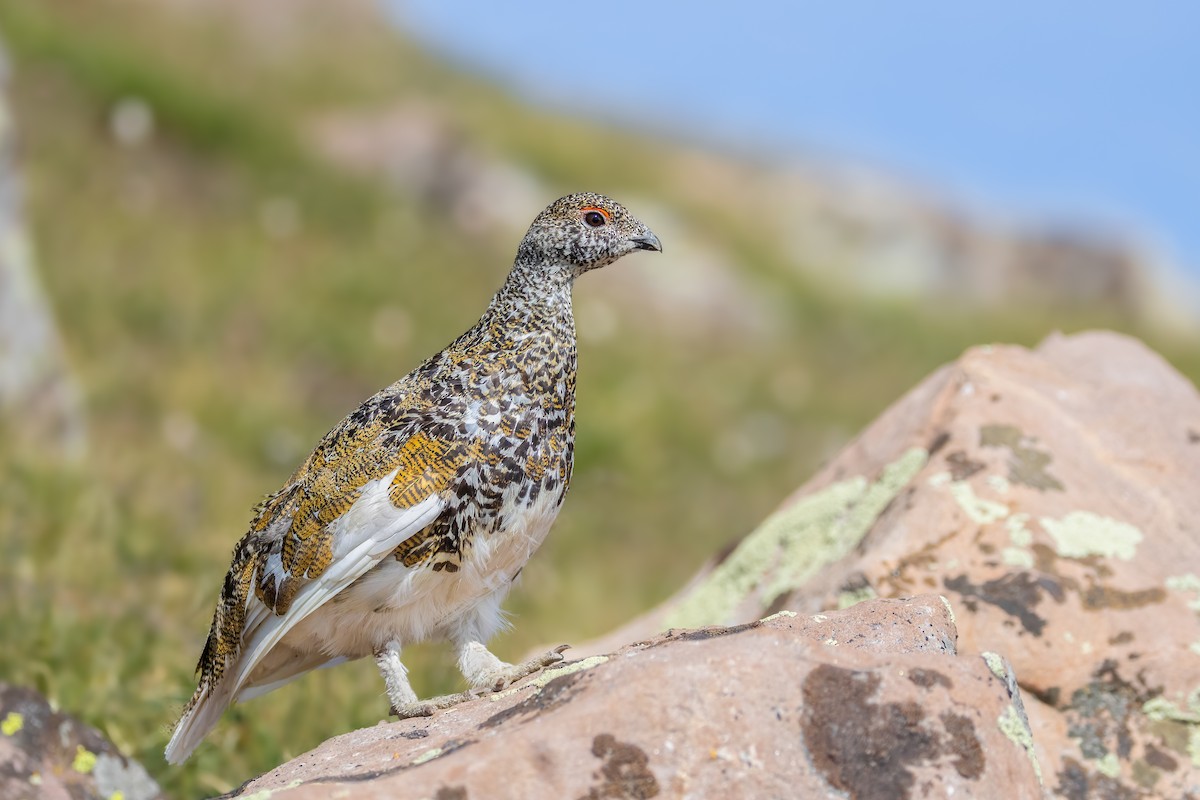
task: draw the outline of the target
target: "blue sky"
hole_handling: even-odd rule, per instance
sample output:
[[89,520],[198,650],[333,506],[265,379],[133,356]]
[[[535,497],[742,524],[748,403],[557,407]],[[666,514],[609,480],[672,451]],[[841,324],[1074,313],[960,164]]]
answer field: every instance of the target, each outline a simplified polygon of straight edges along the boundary
[[871,163],[1013,218],[1061,220],[1136,231],[1200,279],[1200,3],[1031,2],[808,2],[676,3],[628,0],[547,3],[524,0],[488,5],[416,0],[396,0],[397,18],[434,48],[536,100],[725,142],[747,142]]

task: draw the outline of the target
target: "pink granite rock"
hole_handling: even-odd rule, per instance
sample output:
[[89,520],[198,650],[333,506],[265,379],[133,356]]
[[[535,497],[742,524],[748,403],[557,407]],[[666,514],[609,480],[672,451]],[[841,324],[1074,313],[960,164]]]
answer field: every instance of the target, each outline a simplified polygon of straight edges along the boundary
[[788,613],[734,627],[671,631],[610,654],[564,665],[495,698],[482,698],[425,719],[382,724],[341,736],[242,787],[241,796],[269,790],[272,798],[651,798],[655,797],[744,798],[848,797],[860,800],[960,797],[1017,799],[1042,797],[1020,698],[1001,660],[954,656],[955,629],[944,602],[935,595],[901,600],[873,600],[844,611],[804,618]]
[[997,651],[1011,660],[1024,693],[1048,790],[1062,799],[1200,797],[1200,393],[1164,361],[1137,341],[1110,332],[1051,337],[1034,351],[1008,346],[977,348],[932,375],[884,414],[769,519],[662,606],[581,651],[604,650],[669,625],[735,624],[784,607],[811,614],[871,596],[894,597],[932,591],[946,595],[956,613],[962,651]]

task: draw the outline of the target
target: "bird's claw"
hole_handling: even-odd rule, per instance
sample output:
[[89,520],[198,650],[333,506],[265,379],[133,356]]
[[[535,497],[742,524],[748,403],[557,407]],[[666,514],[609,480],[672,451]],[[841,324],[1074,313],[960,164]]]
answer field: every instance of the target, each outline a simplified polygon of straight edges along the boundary
[[417,702],[405,703],[398,707],[393,704],[389,709],[389,714],[397,717],[401,720],[420,717],[429,717],[433,715],[435,709],[431,703],[419,701]]
[[563,652],[570,647],[566,644],[562,644],[543,654],[516,665],[508,665],[494,675],[492,679],[484,684],[489,691],[494,692],[500,691],[522,679],[552,665],[559,663],[564,660]]
[[480,685],[459,693],[432,698],[427,700],[404,703],[398,706],[393,703],[389,710],[390,714],[402,720],[407,719],[432,716],[435,711],[447,709],[464,702],[492,693],[498,692],[520,680],[564,660],[563,653],[570,645],[562,644],[543,654],[516,665],[506,665],[495,673]]

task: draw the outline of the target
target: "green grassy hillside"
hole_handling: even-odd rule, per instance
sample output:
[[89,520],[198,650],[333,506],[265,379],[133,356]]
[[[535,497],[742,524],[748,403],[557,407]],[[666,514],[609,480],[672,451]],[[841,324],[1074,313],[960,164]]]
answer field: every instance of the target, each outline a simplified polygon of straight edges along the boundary
[[[380,719],[388,706],[372,664],[341,666],[234,710],[187,766],[169,770],[160,758],[172,721],[193,687],[192,674],[228,556],[261,495],[278,487],[319,436],[364,397],[398,377],[475,321],[512,259],[514,235],[465,235],[438,207],[383,182],[345,172],[310,153],[301,131],[323,112],[419,99],[438,104],[476,149],[524,168],[548,189],[543,203],[568,190],[590,188],[626,200],[654,228],[653,210],[669,213],[694,248],[720,244],[755,297],[767,297],[773,322],[757,331],[699,321],[686,329],[646,313],[646,298],[620,296],[621,287],[643,284],[589,275],[575,293],[608,298],[609,334],[601,337],[582,316],[576,477],[560,523],[509,602],[516,627],[496,643],[499,655],[513,659],[537,644],[584,639],[613,627],[675,590],[711,552],[758,521],[839,445],[932,369],[976,343],[1000,340],[1033,344],[1049,331],[1099,324],[1131,330],[1129,322],[1098,311],[1093,319],[1065,318],[1049,310],[1004,315],[856,301],[801,280],[728,198],[682,176],[675,144],[523,107],[493,86],[453,71],[356,10],[343,15],[312,3],[299,29],[270,32],[147,2],[8,0],[0,7],[0,31],[16,63],[11,98],[19,123],[30,220],[43,277],[86,396],[92,440],[86,462],[69,468],[24,452],[0,456],[0,680],[30,684],[106,732],[179,797],[223,791],[330,736]],[[122,147],[109,132],[114,105],[133,96],[154,110],[155,132],[143,145]],[[456,690],[458,677],[444,648],[426,647],[407,656],[419,693]],[[1152,340],[1194,379],[1200,375],[1200,351]],[[627,259],[613,270],[652,271],[657,263],[649,256]]]

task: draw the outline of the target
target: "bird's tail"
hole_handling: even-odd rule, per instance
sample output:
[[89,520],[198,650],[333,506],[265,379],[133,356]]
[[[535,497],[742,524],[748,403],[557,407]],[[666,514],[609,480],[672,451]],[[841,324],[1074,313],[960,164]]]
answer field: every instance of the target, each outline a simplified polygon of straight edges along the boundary
[[205,737],[214,727],[233,699],[233,680],[219,680],[215,687],[203,680],[177,722],[164,754],[166,761],[171,764],[179,764],[186,760]]

